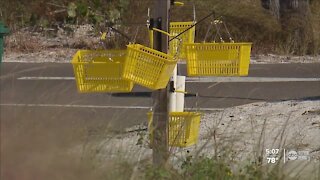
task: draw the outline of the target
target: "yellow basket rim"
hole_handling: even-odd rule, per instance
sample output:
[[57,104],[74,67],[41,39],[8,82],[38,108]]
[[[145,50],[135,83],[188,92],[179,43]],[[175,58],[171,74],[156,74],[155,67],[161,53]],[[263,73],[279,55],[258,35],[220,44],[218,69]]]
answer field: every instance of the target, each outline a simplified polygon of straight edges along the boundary
[[89,49],[80,49],[76,51],[79,52],[79,51],[82,52],[105,52],[103,51],[110,52],[126,52],[126,49],[93,49],[95,50]]
[[78,58],[80,54],[86,52],[106,52],[118,54],[119,53],[124,53],[124,57],[127,53],[127,50],[125,49],[118,49],[102,50],[94,50],[80,49],[82,50],[78,50],[74,55],[72,59],[71,64],[86,64],[89,62],[79,62],[77,58],[77,56]]
[[[194,115],[195,116],[202,115],[202,113],[200,112],[196,112],[186,111],[184,112],[170,112],[169,115],[174,116],[187,116]],[[146,113],[149,115],[154,114],[152,113],[154,112],[150,111]]]
[[[141,47],[142,47],[152,52],[153,52],[157,51],[155,52],[160,55],[166,57],[164,58],[163,59],[163,60],[170,63],[171,64],[173,64],[177,62],[178,61],[174,59],[172,55],[164,53],[160,51],[158,51],[154,49],[150,48],[140,44],[131,44],[127,45],[128,48],[133,50],[136,51],[144,53],[146,52],[139,50],[141,49],[134,48],[134,46]],[[152,54],[148,54],[148,55],[153,56],[158,58],[159,57]]]
[[185,22],[170,22],[170,26],[183,25],[193,25],[196,23],[193,21],[187,21]]
[[233,42],[207,42],[203,43],[204,42],[200,43],[185,43],[183,44],[187,46],[198,45],[219,45],[217,44],[222,45],[251,45],[254,43],[250,42],[238,42],[240,43],[236,42],[232,43]]

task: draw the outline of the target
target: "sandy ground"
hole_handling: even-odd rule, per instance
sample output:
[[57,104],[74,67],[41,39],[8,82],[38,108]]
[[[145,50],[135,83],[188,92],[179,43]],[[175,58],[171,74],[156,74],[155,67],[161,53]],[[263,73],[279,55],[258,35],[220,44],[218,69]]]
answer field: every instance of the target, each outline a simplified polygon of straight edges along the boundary
[[266,54],[268,55],[255,55],[251,57],[251,59],[250,63],[255,64],[268,64],[287,63],[320,63],[320,56],[318,55],[312,56],[308,55],[304,56],[293,56],[287,55],[289,56],[270,54]]
[[[55,48],[46,49],[36,52],[29,53],[15,52],[9,52],[4,54],[4,57],[3,62],[32,62],[36,63],[49,62],[66,63],[70,63],[73,56],[76,52],[79,49],[61,48],[57,48],[59,47]],[[288,63],[320,63],[320,56],[285,56],[269,54],[267,55],[255,55],[251,57],[250,63],[253,64],[267,64]]]
[[76,49],[62,48],[54,48],[50,49],[42,50],[38,52],[27,53],[15,52],[5,53],[4,57],[3,62],[24,62],[41,63],[46,62],[65,63],[71,63],[72,58],[73,56],[77,51]]
[[[64,29],[59,28],[58,30],[50,32],[35,32],[29,28],[22,29],[11,34],[5,38],[5,50],[3,61],[6,62],[61,62],[67,63],[71,61],[72,57],[78,49],[103,49],[103,43],[99,37],[99,33],[95,31],[91,25],[81,25],[79,26],[71,26]],[[256,54],[251,57],[251,64],[278,63],[320,63],[320,55],[310,56],[296,56],[286,55],[264,54],[258,55]]]
[[[300,160],[299,163],[320,164],[320,100],[316,101],[289,101],[270,103],[263,102],[234,107],[212,113],[204,113],[202,117],[200,127],[199,140],[196,145],[185,148],[170,148],[172,163],[179,165],[188,156],[204,155],[207,156],[222,156],[225,152],[234,162],[255,161],[262,161],[263,165],[267,163],[267,158],[265,153],[266,149],[280,149],[279,158],[283,161],[282,155],[283,149],[299,151],[308,151],[310,160]],[[129,161],[138,162],[152,158],[152,150],[148,147],[149,141],[146,130],[138,131],[147,127],[144,125],[132,127],[128,129],[129,133],[113,136],[111,136],[102,142],[100,141],[92,141],[87,147],[99,149],[102,153],[96,155],[103,159],[109,159],[120,157]],[[77,147],[72,151],[84,153],[85,149]]]

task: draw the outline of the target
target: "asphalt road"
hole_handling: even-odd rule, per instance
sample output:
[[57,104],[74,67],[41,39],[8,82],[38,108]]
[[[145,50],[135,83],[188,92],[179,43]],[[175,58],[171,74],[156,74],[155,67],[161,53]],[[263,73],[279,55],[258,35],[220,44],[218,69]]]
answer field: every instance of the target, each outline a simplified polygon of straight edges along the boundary
[[[1,119],[5,118],[14,120],[28,118],[57,118],[69,121],[75,119],[109,122],[111,128],[120,129],[146,121],[146,113],[152,104],[151,93],[148,89],[136,86],[133,94],[108,94],[104,93],[88,94],[81,94],[77,92],[76,86],[73,76],[73,70],[71,64],[59,63],[1,63],[1,79],[0,112]],[[255,102],[262,101],[278,101],[296,99],[320,99],[320,63],[316,64],[255,64],[250,66],[249,77],[235,78],[228,78],[190,79],[186,84],[187,91],[191,93],[198,93],[199,97],[190,96],[186,97],[186,108],[194,110],[199,108],[205,110],[213,110]],[[179,73],[185,74],[185,65],[182,64]]]

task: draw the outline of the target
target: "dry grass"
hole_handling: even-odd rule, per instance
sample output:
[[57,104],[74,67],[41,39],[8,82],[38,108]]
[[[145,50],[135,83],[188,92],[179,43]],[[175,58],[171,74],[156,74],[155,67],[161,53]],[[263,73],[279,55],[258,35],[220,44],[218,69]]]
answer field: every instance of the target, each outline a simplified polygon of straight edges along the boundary
[[39,43],[39,39],[31,33],[26,31],[23,32],[17,32],[9,36],[6,39],[5,43],[6,47],[6,51],[10,52],[11,51],[29,53],[38,52],[45,48]]
[[[137,146],[138,137],[134,133],[114,135],[109,129],[111,121],[102,120],[98,121],[87,117],[88,120],[77,119],[75,115],[66,115],[66,109],[53,109],[42,114],[40,109],[25,107],[17,108],[1,107],[1,179],[66,179],[70,180],[77,179],[162,179],[196,179],[210,177],[233,179],[299,179],[300,174],[311,168],[309,164],[293,164],[286,166],[279,164],[274,165],[266,164],[264,157],[266,148],[302,148],[300,143],[306,143],[299,133],[305,131],[307,127],[302,127],[296,131],[297,135],[292,134],[289,125],[305,121],[296,119],[286,111],[281,116],[284,120],[276,124],[272,123],[278,117],[278,113],[271,110],[264,112],[269,117],[264,117],[259,106],[253,106],[254,115],[247,114],[240,122],[238,115],[230,120],[230,116],[239,111],[250,111],[250,109],[239,108],[205,115],[206,120],[202,128],[201,140],[195,150],[188,153],[185,149],[171,148],[171,162],[163,169],[154,169],[150,166],[151,162],[150,156],[146,155],[143,149],[149,145],[144,143],[143,147]],[[316,120],[317,116],[310,106],[308,113],[305,118]],[[294,114],[301,114],[302,110],[293,106]],[[8,119],[8,113],[13,113],[15,118]],[[100,117],[100,113],[92,109],[94,115]],[[120,116],[114,115],[112,119],[116,122]],[[248,143],[245,148],[242,143]],[[235,130],[236,126],[240,129]]]
[[[312,14],[311,19],[301,20],[299,15],[295,21],[294,15],[289,15],[288,19],[281,23],[271,16],[269,12],[261,7],[260,1],[256,0],[237,1],[231,0],[220,1],[216,0],[209,1],[205,0],[201,1],[196,1],[188,0],[185,7],[174,7],[172,10],[171,20],[176,21],[188,21],[193,20],[192,13],[192,3],[196,4],[196,14],[198,20],[214,10],[217,16],[224,16],[230,31],[236,41],[249,41],[254,42],[253,53],[263,53],[298,54],[302,55],[307,54],[319,54],[320,35],[319,34],[320,30],[319,23],[320,19],[318,9],[320,8],[319,1],[312,1],[310,6]],[[56,4],[63,7],[50,5],[42,0],[35,0],[31,3],[19,3],[12,1],[3,5],[4,9],[2,11],[3,17],[12,30],[17,30],[21,27],[29,26],[30,23],[43,28],[57,28],[58,24],[64,24],[68,19],[65,12],[61,13],[54,12],[69,4],[65,0],[57,1]],[[152,0],[144,1],[144,2],[129,0],[130,11],[125,10],[122,14],[121,21],[131,27],[124,27],[119,28],[133,38],[137,25],[141,26],[137,42],[147,44],[147,32],[144,24],[147,18],[147,8],[152,6]],[[119,5],[120,1],[114,0],[113,1],[103,2],[102,5],[95,9],[98,12],[103,14],[108,19],[109,10],[116,8],[124,8]],[[313,37],[309,35],[309,30],[306,30],[305,39],[300,41],[291,31],[296,27],[306,27],[308,26],[310,20],[312,26],[310,31],[313,31]],[[22,37],[16,44],[12,43],[12,47],[26,51],[36,45],[31,38],[31,44],[23,42],[29,40],[28,38]],[[209,25],[209,21],[197,26],[197,41],[202,41]],[[70,45],[73,47],[80,48],[91,48],[92,43],[86,44],[87,40],[82,41],[81,39]],[[88,20],[87,16],[83,17],[79,15],[77,23],[95,23]],[[113,43],[111,47],[119,46],[123,47],[126,43],[118,40],[115,44]],[[94,7],[95,3],[91,2],[81,1],[89,7]],[[9,3],[17,3],[16,9],[12,9],[13,5]],[[39,10],[39,3],[45,8]],[[100,24],[95,24],[97,29]],[[30,17],[38,17],[33,19]]]
[[313,31],[314,35],[313,35],[315,42],[314,46],[315,46],[314,50],[314,54],[320,54],[320,10],[319,12],[320,6],[320,2],[314,0],[313,2],[312,0],[311,10],[313,14],[312,21]]

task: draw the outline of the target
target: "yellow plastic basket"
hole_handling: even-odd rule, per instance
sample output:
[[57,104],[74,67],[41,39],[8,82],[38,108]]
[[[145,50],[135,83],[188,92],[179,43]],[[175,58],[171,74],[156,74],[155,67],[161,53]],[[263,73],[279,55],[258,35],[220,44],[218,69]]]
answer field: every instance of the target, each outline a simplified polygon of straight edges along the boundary
[[125,64],[124,72],[123,76],[125,79],[133,81],[135,83],[154,90],[158,89],[165,88],[174,69],[177,63],[177,60],[174,60],[172,56],[166,54],[161,52],[144,46],[139,44],[131,44],[127,46],[127,56]]
[[249,68],[251,47],[252,43],[192,43],[190,44],[186,44],[187,60],[187,71],[189,76],[247,76]]
[[[186,57],[185,47],[184,44],[187,43],[194,43],[195,33],[195,27],[193,27],[187,31],[176,39],[172,40],[169,45],[170,53],[170,54],[174,56],[177,52],[178,48],[179,48],[180,48],[177,56],[179,59],[185,59]],[[170,32],[171,36],[175,36],[184,31],[188,28],[195,24],[193,23],[195,22],[171,22],[170,25]],[[180,47],[179,47],[180,43],[179,39],[183,40],[182,41],[182,43]]]
[[[196,112],[171,112],[169,118],[169,130],[168,128],[169,136],[169,144],[170,146],[181,147],[185,147],[190,146],[196,144],[198,140],[199,130],[200,124],[201,114]],[[152,124],[153,114],[154,113],[150,112],[146,115],[148,115],[148,122],[149,136],[152,142],[153,133]]]
[[77,85],[78,91],[83,93],[88,92],[129,92],[133,89],[133,84],[131,81],[123,79],[122,77],[126,52],[125,50],[79,50],[74,56],[72,62]]

